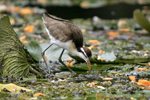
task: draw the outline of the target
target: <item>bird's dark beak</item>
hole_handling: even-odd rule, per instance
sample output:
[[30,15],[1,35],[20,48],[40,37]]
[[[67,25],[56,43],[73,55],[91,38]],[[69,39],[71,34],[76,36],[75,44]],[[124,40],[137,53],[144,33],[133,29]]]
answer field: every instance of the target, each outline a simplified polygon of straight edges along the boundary
[[90,72],[92,70],[90,62],[90,60],[89,61],[88,59],[87,64]]

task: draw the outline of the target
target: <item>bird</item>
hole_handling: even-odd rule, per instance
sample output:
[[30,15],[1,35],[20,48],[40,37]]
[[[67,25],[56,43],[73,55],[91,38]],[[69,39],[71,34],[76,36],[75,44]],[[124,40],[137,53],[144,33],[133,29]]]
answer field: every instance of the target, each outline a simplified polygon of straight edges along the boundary
[[71,73],[75,73],[72,69],[67,66],[62,60],[62,58],[61,58],[65,50],[67,50],[69,51],[71,55],[80,57],[81,58],[86,62],[87,62],[88,68],[90,72],[92,70],[90,60],[90,58],[92,55],[91,51],[88,48],[84,47],[83,46],[83,35],[81,31],[75,24],[68,20],[57,17],[50,14],[46,12],[47,13],[44,13],[42,18],[43,22],[44,25],[50,39],[50,45],[42,52],[42,56],[44,60],[46,66],[50,74],[50,68],[49,68],[45,58],[44,56],[46,51],[54,44],[63,49],[58,59],[60,63],[66,67]]

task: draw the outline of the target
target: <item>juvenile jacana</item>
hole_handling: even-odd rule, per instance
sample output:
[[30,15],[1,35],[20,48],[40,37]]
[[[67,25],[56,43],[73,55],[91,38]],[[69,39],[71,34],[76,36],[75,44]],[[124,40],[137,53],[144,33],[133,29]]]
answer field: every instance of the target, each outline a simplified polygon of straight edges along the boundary
[[63,54],[65,49],[69,51],[72,55],[77,56],[83,59],[87,62],[89,70],[90,72],[91,68],[89,57],[91,57],[92,53],[91,52],[88,48],[84,47],[83,46],[83,36],[81,30],[71,22],[67,20],[62,19],[51,15],[47,13],[43,14],[43,17],[42,17],[45,28],[49,36],[50,40],[50,45],[42,52],[42,56],[50,74],[50,70],[46,62],[44,55],[46,50],[52,46],[54,44],[64,49],[62,51],[59,58],[59,62],[63,64],[66,68],[72,72],[74,72],[74,71],[64,64],[64,63],[61,58]]

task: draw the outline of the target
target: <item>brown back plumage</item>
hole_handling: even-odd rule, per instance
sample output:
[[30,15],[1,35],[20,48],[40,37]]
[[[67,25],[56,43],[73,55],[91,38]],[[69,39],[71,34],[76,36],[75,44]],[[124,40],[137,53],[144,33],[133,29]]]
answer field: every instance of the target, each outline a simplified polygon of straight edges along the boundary
[[67,20],[62,19],[51,15],[47,13],[43,14],[43,20],[46,22],[44,23],[47,28],[50,32],[50,35],[54,37],[56,39],[62,42],[65,42],[69,40],[73,40],[74,43],[76,47],[82,47],[83,45],[83,36],[81,30],[71,22]]

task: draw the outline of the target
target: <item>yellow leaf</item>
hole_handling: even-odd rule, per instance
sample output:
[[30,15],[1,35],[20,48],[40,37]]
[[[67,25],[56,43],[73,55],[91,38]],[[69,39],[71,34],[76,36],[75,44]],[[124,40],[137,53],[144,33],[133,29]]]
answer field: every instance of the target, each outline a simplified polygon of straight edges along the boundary
[[103,78],[103,80],[108,81],[113,80],[113,78],[108,78],[110,77],[106,78]]
[[0,92],[5,88],[12,93],[20,93],[20,90],[24,90],[28,92],[32,91],[31,90],[23,87],[18,86],[12,83],[8,84],[0,84]]

